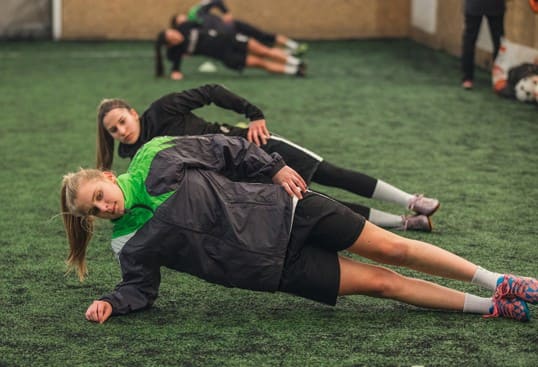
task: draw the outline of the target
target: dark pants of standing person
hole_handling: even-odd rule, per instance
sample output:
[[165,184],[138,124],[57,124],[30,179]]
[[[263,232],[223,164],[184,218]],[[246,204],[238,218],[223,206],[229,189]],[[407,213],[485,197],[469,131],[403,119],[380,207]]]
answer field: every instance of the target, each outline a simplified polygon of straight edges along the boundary
[[[475,47],[480,28],[481,23],[483,16],[481,15],[465,15],[465,27],[463,37],[463,47],[462,62],[463,80],[474,80],[474,65]],[[500,39],[504,32],[504,15],[484,15],[488,19],[488,24],[492,39],[493,45],[493,60],[496,57],[500,46]]]

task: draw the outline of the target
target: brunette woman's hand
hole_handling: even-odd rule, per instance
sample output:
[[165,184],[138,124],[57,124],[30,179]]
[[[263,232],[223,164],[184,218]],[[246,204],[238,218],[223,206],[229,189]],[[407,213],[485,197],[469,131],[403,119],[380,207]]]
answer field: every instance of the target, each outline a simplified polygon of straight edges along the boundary
[[179,71],[172,71],[170,75],[170,78],[173,80],[182,80],[183,78],[183,74]]
[[111,304],[105,301],[96,300],[89,306],[86,312],[85,316],[87,320],[97,322],[101,324],[105,322],[112,314],[112,308]]
[[259,120],[251,121],[249,124],[249,129],[247,135],[247,141],[252,142],[258,146],[267,144],[267,139],[271,136],[267,128],[265,119],[261,119]]
[[302,199],[302,192],[305,192],[307,188],[306,182],[304,180],[295,170],[288,166],[284,166],[274,175],[272,179],[274,183],[283,186],[287,193],[291,196],[295,196],[300,199]]

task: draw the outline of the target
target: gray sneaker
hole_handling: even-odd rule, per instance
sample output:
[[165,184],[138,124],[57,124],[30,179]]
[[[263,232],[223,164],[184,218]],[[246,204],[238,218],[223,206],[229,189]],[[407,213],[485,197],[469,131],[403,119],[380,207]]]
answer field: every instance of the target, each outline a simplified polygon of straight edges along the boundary
[[415,194],[413,199],[409,203],[407,208],[419,214],[423,214],[424,215],[429,216],[433,215],[440,206],[438,199],[424,197],[422,194]]
[[416,215],[402,216],[403,225],[399,228],[405,231],[406,230],[413,230],[417,231],[432,232],[433,226],[429,217],[421,214]]

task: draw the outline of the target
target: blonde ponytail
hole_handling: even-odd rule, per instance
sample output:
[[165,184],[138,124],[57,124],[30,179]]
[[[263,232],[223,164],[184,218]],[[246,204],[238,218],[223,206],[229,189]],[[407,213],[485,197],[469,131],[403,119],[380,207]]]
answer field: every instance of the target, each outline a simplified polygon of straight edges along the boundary
[[76,271],[80,281],[83,281],[87,274],[86,256],[87,248],[93,233],[93,229],[94,217],[79,212],[75,204],[75,202],[81,182],[103,177],[103,172],[99,170],[87,169],[82,169],[75,173],[69,173],[63,177],[61,191],[61,210],[64,227],[69,244],[69,253],[66,261],[67,265],[67,272]]

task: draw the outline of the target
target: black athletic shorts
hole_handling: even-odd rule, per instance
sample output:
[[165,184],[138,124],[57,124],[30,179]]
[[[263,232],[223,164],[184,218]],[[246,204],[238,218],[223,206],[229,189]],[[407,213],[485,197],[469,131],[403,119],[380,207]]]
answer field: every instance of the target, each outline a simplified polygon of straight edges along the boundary
[[248,39],[246,36],[239,34],[235,34],[235,36],[231,39],[228,47],[226,47],[221,60],[226,66],[232,69],[241,71],[245,68],[246,64],[246,60],[248,48]]
[[319,156],[311,151],[275,134],[271,134],[271,138],[267,142],[267,144],[260,147],[268,153],[276,152],[280,154],[288,166],[292,167],[296,171],[300,174],[307,183],[310,183],[312,178],[323,158]]
[[196,48],[193,54],[209,56],[218,60],[231,69],[242,71],[245,67],[248,48],[248,38],[242,34],[234,33],[226,33],[218,32],[211,28],[206,34],[200,35]]
[[340,279],[340,270],[338,258],[338,252],[351,246],[359,236],[364,228],[365,218],[343,205],[323,195],[309,191],[305,193],[303,199],[299,201],[296,208],[282,276],[279,287],[280,291],[293,294],[330,305],[335,305],[338,294]]

